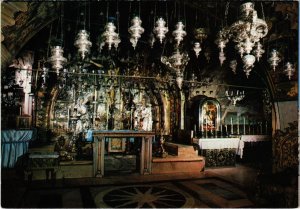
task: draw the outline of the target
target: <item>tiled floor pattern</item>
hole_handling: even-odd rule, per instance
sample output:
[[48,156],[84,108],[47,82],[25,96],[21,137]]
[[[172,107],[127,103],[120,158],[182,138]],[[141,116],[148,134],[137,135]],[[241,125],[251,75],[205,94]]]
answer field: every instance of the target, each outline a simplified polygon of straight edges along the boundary
[[33,188],[27,190],[19,207],[40,208],[40,207],[47,208],[96,208],[94,207],[103,208],[226,208],[253,207],[253,205],[247,198],[245,193],[241,191],[238,187],[227,181],[217,177],[209,177],[207,178],[162,181],[130,184],[109,185],[97,186],[98,185],[59,188],[55,187],[45,189]]

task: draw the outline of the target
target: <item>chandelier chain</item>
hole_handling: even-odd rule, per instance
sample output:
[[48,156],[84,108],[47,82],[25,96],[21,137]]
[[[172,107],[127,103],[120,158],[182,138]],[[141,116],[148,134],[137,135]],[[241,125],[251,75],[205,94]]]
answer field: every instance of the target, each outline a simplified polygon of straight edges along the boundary
[[264,10],[263,7],[263,3],[261,2],[262,16],[263,20],[265,20]]
[[229,1],[226,3],[225,12],[225,25],[227,25],[227,19],[229,6],[230,2]]

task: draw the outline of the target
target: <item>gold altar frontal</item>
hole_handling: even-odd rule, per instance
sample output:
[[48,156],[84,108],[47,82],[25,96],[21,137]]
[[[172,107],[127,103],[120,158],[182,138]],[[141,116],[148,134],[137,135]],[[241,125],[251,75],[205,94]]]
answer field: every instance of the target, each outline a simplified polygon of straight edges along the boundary
[[93,131],[94,142],[95,144],[93,152],[94,152],[93,163],[95,177],[104,177],[104,170],[105,166],[104,162],[105,146],[105,138],[111,139],[112,138],[132,138],[141,139],[140,160],[140,174],[144,175],[147,174],[151,174],[152,170],[152,142],[154,138],[155,134],[154,132],[141,131],[123,130],[115,130],[111,131]]

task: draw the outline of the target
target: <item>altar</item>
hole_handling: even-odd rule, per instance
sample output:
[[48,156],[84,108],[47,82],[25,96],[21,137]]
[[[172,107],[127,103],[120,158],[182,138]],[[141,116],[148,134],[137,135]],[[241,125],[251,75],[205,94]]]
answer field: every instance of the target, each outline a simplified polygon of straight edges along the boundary
[[269,135],[242,135],[240,141],[240,146],[239,153],[240,157],[244,163],[250,163],[255,164],[262,163],[265,161],[269,160],[270,157],[271,159],[272,151],[272,142],[271,138],[273,138]]
[[200,150],[199,154],[205,157],[205,166],[208,167],[229,166],[235,166],[236,160],[236,156],[240,151],[240,138],[193,138],[193,144],[197,144]]
[[30,142],[35,140],[36,138],[36,129],[26,130],[18,130],[13,129],[9,130],[2,130],[1,133],[1,167],[4,168],[13,168],[17,162],[18,158],[27,153],[29,145]]
[[140,154],[140,163],[139,168],[140,174],[144,175],[147,174],[151,174],[152,152],[152,143],[154,139],[155,134],[154,132],[144,131],[122,130],[105,130],[103,131],[93,131],[94,143],[94,148],[93,152],[94,152],[93,162],[94,172],[96,177],[103,177],[104,175],[105,163],[104,165],[105,149],[105,139],[111,140],[113,138],[133,138],[141,140]]

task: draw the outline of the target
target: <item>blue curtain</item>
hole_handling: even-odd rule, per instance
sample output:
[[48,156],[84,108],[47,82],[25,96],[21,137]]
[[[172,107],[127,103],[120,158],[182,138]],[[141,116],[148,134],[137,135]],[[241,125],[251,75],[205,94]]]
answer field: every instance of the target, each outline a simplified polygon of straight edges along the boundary
[[33,130],[2,130],[1,133],[1,167],[4,168],[13,168],[18,158],[24,154],[28,151],[29,142],[35,140],[36,138],[36,131],[35,129]]

